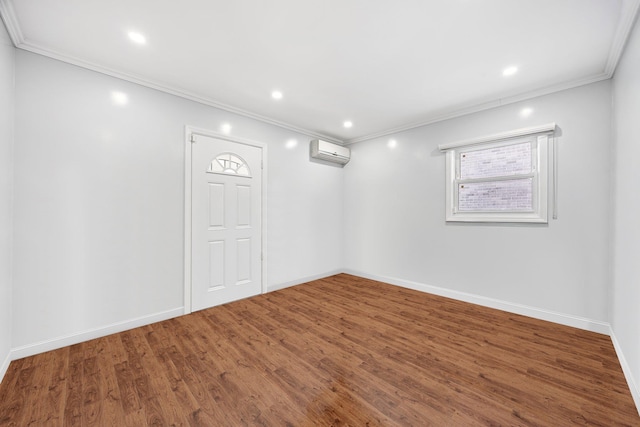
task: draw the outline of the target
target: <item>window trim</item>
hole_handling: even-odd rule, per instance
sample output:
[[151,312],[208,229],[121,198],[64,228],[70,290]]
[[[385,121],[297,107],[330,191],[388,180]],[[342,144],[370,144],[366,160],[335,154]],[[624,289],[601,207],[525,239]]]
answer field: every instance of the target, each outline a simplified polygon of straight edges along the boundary
[[[549,149],[549,144],[553,142],[552,135],[556,127],[555,122],[545,125],[520,129],[458,142],[439,145],[439,149],[446,152],[446,196],[445,205],[447,222],[485,222],[508,223],[548,223],[549,172],[550,156],[554,150]],[[457,210],[458,202],[458,184],[459,156],[461,152],[466,151],[520,143],[531,140],[532,146],[533,202],[533,211],[522,212],[514,211],[461,211]],[[513,178],[523,177],[520,175]]]

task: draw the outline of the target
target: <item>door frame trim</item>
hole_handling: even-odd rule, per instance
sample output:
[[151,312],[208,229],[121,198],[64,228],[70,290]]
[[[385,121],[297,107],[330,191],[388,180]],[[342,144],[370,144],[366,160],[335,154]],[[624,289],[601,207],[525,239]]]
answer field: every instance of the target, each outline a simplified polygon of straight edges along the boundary
[[267,271],[267,201],[267,145],[263,143],[192,126],[186,124],[184,136],[185,150],[184,167],[184,284],[184,314],[190,314],[192,310],[192,245],[192,189],[192,146],[191,135],[199,135],[256,147],[261,149],[261,160],[262,166],[261,170],[262,180],[261,209],[262,213],[261,224],[261,251],[262,255],[261,264],[261,294],[265,294],[267,287],[266,283]]

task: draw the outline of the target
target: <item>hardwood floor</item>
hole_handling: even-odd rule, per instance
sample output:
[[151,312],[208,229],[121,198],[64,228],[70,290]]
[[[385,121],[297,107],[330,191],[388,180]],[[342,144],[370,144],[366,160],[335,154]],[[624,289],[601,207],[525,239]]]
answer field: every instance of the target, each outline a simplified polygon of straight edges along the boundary
[[260,426],[562,426],[567,425],[640,426],[640,420],[609,337],[342,274],[331,277],[12,362],[0,388],[0,426],[143,426],[147,425]]

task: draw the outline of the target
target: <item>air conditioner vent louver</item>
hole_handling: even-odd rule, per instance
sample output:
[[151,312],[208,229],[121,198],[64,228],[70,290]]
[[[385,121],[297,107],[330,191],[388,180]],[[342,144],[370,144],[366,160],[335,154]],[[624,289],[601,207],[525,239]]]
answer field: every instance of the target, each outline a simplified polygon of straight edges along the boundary
[[311,157],[314,158],[336,163],[343,165],[349,162],[350,158],[350,150],[349,148],[321,140],[312,140],[311,142],[310,149]]

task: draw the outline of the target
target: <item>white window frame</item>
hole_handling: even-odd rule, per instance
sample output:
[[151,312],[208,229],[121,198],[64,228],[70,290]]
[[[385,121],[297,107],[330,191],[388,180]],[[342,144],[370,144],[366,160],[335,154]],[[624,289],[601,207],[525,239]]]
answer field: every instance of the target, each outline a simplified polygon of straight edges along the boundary
[[[487,222],[510,223],[548,223],[549,166],[551,150],[548,146],[554,142],[552,136],[556,126],[554,122],[546,125],[515,130],[468,140],[439,145],[440,150],[446,152],[446,222]],[[506,211],[502,210],[490,211],[459,211],[458,206],[458,193],[459,185],[468,182],[491,182],[516,178],[533,178],[532,211]],[[531,149],[532,173],[525,175],[504,176],[484,179],[466,180],[460,180],[460,155],[464,152],[518,144],[525,142],[531,142]]]

